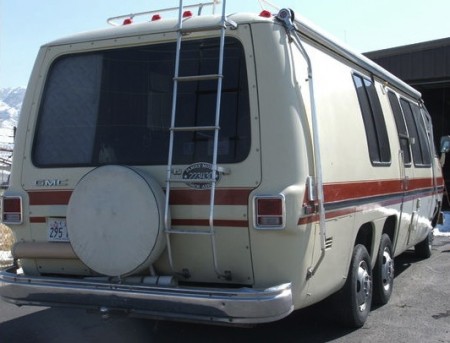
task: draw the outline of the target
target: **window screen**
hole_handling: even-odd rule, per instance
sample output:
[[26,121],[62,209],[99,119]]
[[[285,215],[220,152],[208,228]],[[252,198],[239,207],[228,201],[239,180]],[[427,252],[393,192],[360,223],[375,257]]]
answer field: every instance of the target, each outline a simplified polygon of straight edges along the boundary
[[[159,44],[64,56],[54,62],[47,78],[40,110],[33,148],[33,163],[40,167],[75,166],[96,166],[104,164],[154,165],[167,163],[171,114],[175,51],[175,43]],[[236,163],[244,160],[248,155],[251,141],[250,132],[250,115],[247,76],[243,47],[235,38],[227,38],[225,44],[223,90],[222,94],[218,157],[218,163]],[[180,82],[178,88],[176,126],[214,126],[215,116],[217,81]],[[218,69],[219,38],[183,42],[180,66],[180,76],[207,74],[216,74]],[[213,131],[176,132],[173,155],[175,164],[189,164],[201,161],[211,161],[213,146]]]
[[403,158],[405,166],[410,166],[411,162],[410,141],[405,121],[402,110],[400,106],[399,101],[396,94],[392,91],[388,91],[388,96],[395,120],[399,138],[400,146],[403,154]]
[[417,105],[410,102],[404,99],[400,99],[400,103],[404,113],[409,133],[414,143],[412,145],[412,152],[415,166],[419,166],[427,167],[431,166],[431,161],[430,148],[428,138],[426,131],[425,126],[420,109]]
[[369,155],[373,165],[389,165],[391,160],[390,147],[385,122],[378,96],[376,90],[372,81],[354,73],[353,78],[361,110],[363,120],[366,132],[367,141],[369,149]]

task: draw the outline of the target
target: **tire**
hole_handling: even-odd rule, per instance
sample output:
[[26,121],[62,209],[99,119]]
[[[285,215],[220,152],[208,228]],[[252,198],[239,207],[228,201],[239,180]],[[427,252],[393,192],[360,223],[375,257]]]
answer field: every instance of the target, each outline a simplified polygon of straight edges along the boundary
[[349,273],[345,284],[338,297],[339,299],[340,318],[343,325],[353,328],[358,328],[362,327],[367,319],[371,308],[373,291],[372,284],[372,272],[370,262],[370,257],[366,248],[360,244],[354,247]]
[[159,184],[150,176],[128,167],[113,165],[105,165],[92,170],[79,181],[71,195],[67,208],[67,226],[71,244],[74,251],[80,260],[93,271],[100,274],[115,277],[123,277],[138,273],[146,269],[159,258],[166,245],[163,223],[164,219],[164,194]]
[[421,242],[416,245],[415,246],[415,253],[417,257],[425,259],[430,257],[432,253],[432,249],[433,235],[432,231],[430,231],[426,238]]
[[392,242],[387,234],[383,234],[381,238],[379,252],[378,251],[377,261],[373,273],[373,302],[378,305],[383,305],[388,303],[392,293],[394,280],[394,263]]

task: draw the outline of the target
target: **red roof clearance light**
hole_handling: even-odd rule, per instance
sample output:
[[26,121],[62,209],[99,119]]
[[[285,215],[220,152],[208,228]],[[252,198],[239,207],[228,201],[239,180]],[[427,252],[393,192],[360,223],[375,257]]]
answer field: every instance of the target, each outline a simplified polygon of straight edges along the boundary
[[188,18],[193,16],[192,12],[188,10],[184,12],[183,13],[183,18]]
[[271,12],[266,10],[264,10],[260,12],[259,16],[262,17],[267,18],[271,18],[272,16]]
[[122,26],[123,25],[129,25],[133,23],[133,22],[132,18],[126,18],[123,22]]
[[158,14],[154,14],[151,19],[151,21],[155,21],[160,20],[163,18]]

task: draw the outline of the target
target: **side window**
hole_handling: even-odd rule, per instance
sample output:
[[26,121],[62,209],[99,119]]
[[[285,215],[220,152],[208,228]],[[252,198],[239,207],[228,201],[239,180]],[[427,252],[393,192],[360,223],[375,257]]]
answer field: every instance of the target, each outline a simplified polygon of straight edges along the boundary
[[384,118],[378,96],[373,81],[356,74],[353,74],[353,78],[361,110],[366,133],[367,141],[369,149],[369,155],[373,165],[378,166],[385,166],[390,164],[391,158],[390,147]]
[[405,121],[402,110],[400,106],[399,101],[395,93],[391,91],[388,91],[388,96],[390,103],[394,116],[399,137],[400,146],[403,154],[403,158],[405,166],[411,166],[411,160],[410,141]]
[[430,149],[428,138],[425,127],[425,124],[418,105],[412,103],[404,99],[399,100],[405,116],[407,126],[410,136],[413,141],[412,148],[412,152],[414,160],[414,165],[420,167],[427,167],[431,166],[431,162]]
[[421,112],[424,119],[428,139],[431,152],[432,156],[436,156],[436,150],[434,144],[435,140],[434,139],[433,132],[433,128],[432,124],[431,117],[428,111],[425,107],[421,107]]

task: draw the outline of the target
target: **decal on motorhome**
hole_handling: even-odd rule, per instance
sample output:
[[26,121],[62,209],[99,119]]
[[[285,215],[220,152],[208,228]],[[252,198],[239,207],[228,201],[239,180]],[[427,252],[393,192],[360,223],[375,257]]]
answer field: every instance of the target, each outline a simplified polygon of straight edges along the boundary
[[213,173],[212,164],[204,162],[198,162],[200,163],[195,163],[187,167],[183,172],[182,176],[183,180],[190,181],[199,181],[197,182],[186,182],[186,186],[187,185],[192,188],[201,190],[210,189],[212,185],[210,180],[214,180],[217,184],[220,180],[220,174],[217,170]]

